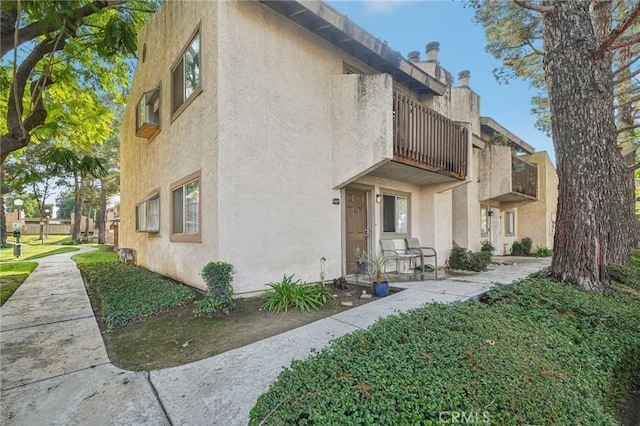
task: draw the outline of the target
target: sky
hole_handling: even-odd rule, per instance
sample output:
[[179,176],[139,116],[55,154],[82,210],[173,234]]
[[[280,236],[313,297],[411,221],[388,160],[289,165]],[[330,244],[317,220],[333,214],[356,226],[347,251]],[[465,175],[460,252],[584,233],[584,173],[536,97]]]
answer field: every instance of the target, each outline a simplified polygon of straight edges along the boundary
[[533,147],[538,151],[547,151],[555,163],[553,144],[550,138],[535,128],[536,117],[531,114],[531,98],[535,93],[527,81],[513,80],[506,84],[499,84],[493,75],[493,69],[499,66],[501,62],[485,51],[486,41],[483,27],[473,21],[474,10],[464,6],[464,2],[449,0],[327,0],[329,4],[340,13],[345,14],[355,23],[377,38],[388,43],[389,47],[407,57],[409,52],[415,50],[420,52],[422,61],[426,59],[425,46],[432,41],[438,41],[440,45],[438,60],[443,67],[453,74],[456,84],[459,71],[467,70],[471,71],[470,86],[480,97],[480,112],[482,116],[489,116]]

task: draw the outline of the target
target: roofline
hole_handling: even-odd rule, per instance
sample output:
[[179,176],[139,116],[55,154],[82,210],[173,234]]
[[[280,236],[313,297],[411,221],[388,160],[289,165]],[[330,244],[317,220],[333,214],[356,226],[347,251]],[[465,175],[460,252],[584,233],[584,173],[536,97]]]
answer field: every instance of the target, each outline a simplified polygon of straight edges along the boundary
[[441,82],[403,57],[400,53],[392,49],[388,45],[381,41],[321,0],[256,0],[287,18],[324,39],[350,55],[357,58],[380,72],[391,74],[396,82],[407,85],[411,89],[423,94],[431,94],[441,96],[446,93],[447,85]]
[[493,130],[502,134],[508,138],[512,143],[516,145],[524,151],[529,154],[533,154],[535,152],[535,148],[534,148],[526,142],[511,132],[492,118],[490,117],[482,117],[481,115],[480,120],[481,127],[485,126]]

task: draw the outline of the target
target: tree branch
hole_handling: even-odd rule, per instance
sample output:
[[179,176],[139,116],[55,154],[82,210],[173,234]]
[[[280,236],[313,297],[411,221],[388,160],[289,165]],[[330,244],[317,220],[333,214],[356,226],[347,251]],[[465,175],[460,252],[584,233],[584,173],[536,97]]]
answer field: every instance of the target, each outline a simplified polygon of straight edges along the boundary
[[617,133],[622,133],[627,131],[637,129],[635,128],[640,128],[640,123],[636,124],[617,129]]
[[618,43],[622,40],[617,40],[626,30],[630,26],[631,26],[640,15],[640,2],[637,2],[624,21],[611,31],[609,35],[600,45],[594,54],[594,59],[601,59],[605,52],[628,45],[630,44],[621,45]]
[[0,42],[0,56],[4,56],[8,52],[26,42],[38,37],[59,29],[59,22],[65,19],[72,22],[78,23],[86,17],[96,13],[103,9],[120,5],[125,3],[129,0],[95,0],[90,4],[86,5],[70,12],[58,15],[58,20],[37,21],[19,29],[17,43],[12,42],[13,35],[2,32]]
[[[639,74],[640,74],[640,68],[638,68],[638,69],[632,72],[630,72],[621,76],[613,81],[614,86],[624,82],[627,82],[635,76]],[[629,67],[625,67],[625,69],[627,68]]]
[[538,12],[542,14],[548,14],[553,12],[555,7],[551,6],[545,6],[537,5],[525,0],[513,0],[513,2],[519,6],[524,8],[530,10]]
[[614,43],[610,46],[610,50],[618,49],[623,47],[630,46],[635,44],[640,43],[640,33],[629,36],[628,36],[621,38]]
[[640,55],[636,55],[633,59],[626,63],[621,65],[613,72],[612,77],[615,77],[621,73],[629,68],[636,62],[640,60]]
[[634,97],[629,100],[625,101],[625,102],[614,106],[615,109],[618,109],[626,106],[632,103],[640,101],[640,96],[635,96],[637,97]]
[[[2,136],[0,148],[0,161],[4,162],[8,154],[13,151],[27,145],[30,139],[29,132],[39,125],[43,124],[46,117],[46,112],[41,98],[36,100],[36,104],[28,116],[22,122],[23,107],[22,103],[26,86],[32,71],[40,60],[47,54],[63,48],[66,43],[66,40],[59,40],[45,39],[34,48],[17,69],[7,103],[7,126],[8,132]],[[41,90],[47,85],[45,80],[43,80]],[[40,78],[44,78],[48,79],[47,75]]]

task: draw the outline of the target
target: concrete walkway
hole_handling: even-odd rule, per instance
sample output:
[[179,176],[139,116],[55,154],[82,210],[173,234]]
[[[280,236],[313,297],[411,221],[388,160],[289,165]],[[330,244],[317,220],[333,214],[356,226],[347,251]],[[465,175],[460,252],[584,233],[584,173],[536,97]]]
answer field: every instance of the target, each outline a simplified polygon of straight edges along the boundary
[[148,372],[132,372],[121,370],[110,363],[80,275],[71,257],[74,252],[38,259],[39,266],[0,310],[0,424],[5,425],[133,425],[247,425],[250,411],[259,396],[266,391],[283,367],[289,366],[292,360],[306,358],[312,349],[326,346],[332,339],[371,325],[379,318],[401,311],[406,311],[431,301],[446,302],[460,301],[480,296],[496,283],[509,283],[549,265],[551,259],[509,258],[515,265],[493,265],[488,272],[441,280],[393,284],[406,290],[287,332],[207,359],[176,367]]

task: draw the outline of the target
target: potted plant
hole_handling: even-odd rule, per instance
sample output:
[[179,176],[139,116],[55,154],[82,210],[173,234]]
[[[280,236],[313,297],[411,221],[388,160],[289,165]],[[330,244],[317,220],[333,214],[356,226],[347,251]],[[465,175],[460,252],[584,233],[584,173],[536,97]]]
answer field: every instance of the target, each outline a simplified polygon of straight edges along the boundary
[[369,267],[369,272],[373,279],[373,284],[372,282],[374,296],[382,297],[389,295],[389,284],[386,278],[385,267],[393,259],[387,256],[381,255],[368,255],[365,253],[358,259]]

